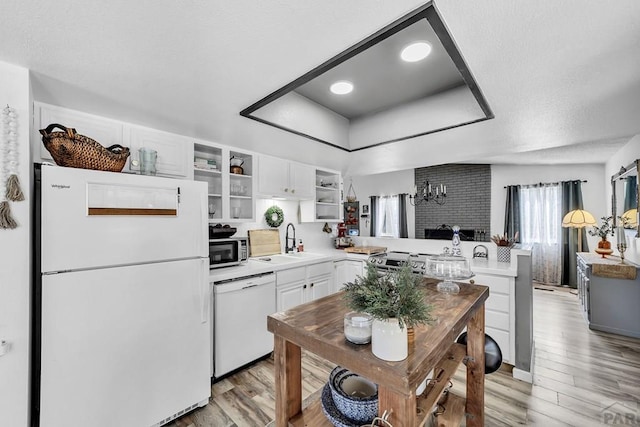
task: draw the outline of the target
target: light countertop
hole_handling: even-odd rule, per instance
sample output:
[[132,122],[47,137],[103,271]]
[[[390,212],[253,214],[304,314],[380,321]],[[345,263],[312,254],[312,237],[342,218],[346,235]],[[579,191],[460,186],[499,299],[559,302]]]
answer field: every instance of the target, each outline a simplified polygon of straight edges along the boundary
[[[369,255],[363,254],[348,253],[341,250],[329,249],[327,250],[305,252],[303,257],[297,258],[291,255],[292,260],[285,263],[276,263],[272,264],[251,258],[246,262],[238,266],[225,267],[211,270],[209,280],[215,282],[222,281],[283,270],[330,261],[330,262],[350,259],[366,261]],[[517,271],[515,263],[506,263],[498,262],[494,259],[482,259],[476,258],[470,260],[470,265],[473,272],[477,274],[489,274],[512,277],[517,276]]]

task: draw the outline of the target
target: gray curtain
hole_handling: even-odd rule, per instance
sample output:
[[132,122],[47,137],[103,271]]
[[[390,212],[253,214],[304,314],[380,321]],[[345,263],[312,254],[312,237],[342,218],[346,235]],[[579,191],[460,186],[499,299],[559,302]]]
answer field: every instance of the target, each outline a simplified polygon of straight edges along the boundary
[[[504,233],[508,236],[515,236],[516,232],[520,235],[520,185],[511,185],[506,187],[507,193],[505,215]],[[518,236],[517,242],[520,242],[520,236]]]
[[378,197],[380,196],[370,196],[370,236],[375,237],[376,235],[377,210],[377,205]]
[[626,177],[626,184],[624,190],[624,206],[623,211],[620,215],[630,209],[637,209],[637,176]]
[[[581,239],[582,247],[578,248],[576,229],[572,228],[562,228],[561,235],[561,243],[562,245],[561,258],[562,271],[561,276],[561,285],[577,288],[577,276],[576,271],[577,265],[576,252],[589,252],[586,232],[585,228],[577,229],[577,232],[582,234]],[[581,181],[561,181],[562,201],[562,216],[575,209],[583,209],[583,203],[581,187]]]
[[399,194],[399,238],[408,238],[407,214],[407,194]]

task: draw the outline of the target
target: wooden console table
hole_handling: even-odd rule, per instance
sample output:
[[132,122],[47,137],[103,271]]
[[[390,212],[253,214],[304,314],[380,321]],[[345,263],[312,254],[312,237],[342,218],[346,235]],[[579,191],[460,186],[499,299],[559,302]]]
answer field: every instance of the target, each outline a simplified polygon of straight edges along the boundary
[[[447,412],[437,420],[446,425],[458,425],[466,414],[466,426],[484,426],[484,303],[490,294],[486,286],[460,284],[460,294],[447,295],[436,292],[436,280],[424,279],[424,299],[434,307],[432,314],[437,319],[433,325],[415,327],[415,342],[410,346],[408,358],[399,362],[389,362],[379,359],[372,354],[370,345],[355,345],[345,339],[343,331],[343,316],[348,311],[340,292],[268,317],[268,330],[274,334],[275,346],[274,350],[276,399],[276,416],[275,423],[276,427],[331,426],[331,422],[323,414],[320,400],[315,400],[303,409],[302,404],[301,352],[302,348],[354,372],[378,384],[379,413],[392,410],[389,420],[394,427],[411,427],[424,425],[431,409],[439,398],[448,381],[466,354],[468,358],[467,369],[466,400],[451,394],[447,401]],[[433,368],[439,380],[430,384],[422,395],[416,397],[416,389]],[[468,333],[467,348],[454,342],[466,325]]]

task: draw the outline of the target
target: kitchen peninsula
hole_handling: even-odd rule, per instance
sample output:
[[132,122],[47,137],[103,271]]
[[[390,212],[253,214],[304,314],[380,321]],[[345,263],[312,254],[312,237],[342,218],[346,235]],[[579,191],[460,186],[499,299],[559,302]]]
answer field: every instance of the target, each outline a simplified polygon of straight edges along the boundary
[[[345,340],[343,332],[343,317],[348,310],[339,295],[331,295],[268,317],[268,330],[274,333],[275,341],[274,357],[276,384],[276,427],[286,427],[290,421],[293,426],[331,426],[322,413],[321,404],[316,400],[303,409],[301,395],[301,348],[305,349],[348,369],[378,384],[379,402],[379,415],[391,411],[389,421],[396,427],[414,426],[423,424],[432,407],[437,401],[447,382],[466,354],[467,364],[466,405],[463,399],[453,395],[448,397],[448,425],[458,425],[466,412],[468,426],[483,426],[484,421],[484,303],[490,294],[487,287],[462,284],[459,295],[449,295],[436,292],[436,280],[424,279],[424,299],[434,307],[433,315],[436,320],[433,325],[415,327],[415,341],[410,345],[408,358],[399,362],[387,362],[374,357],[368,345],[354,345]],[[443,381],[432,382],[421,396],[415,396],[417,388],[433,367],[437,373],[443,370]],[[467,348],[453,342],[466,326],[468,333]]]

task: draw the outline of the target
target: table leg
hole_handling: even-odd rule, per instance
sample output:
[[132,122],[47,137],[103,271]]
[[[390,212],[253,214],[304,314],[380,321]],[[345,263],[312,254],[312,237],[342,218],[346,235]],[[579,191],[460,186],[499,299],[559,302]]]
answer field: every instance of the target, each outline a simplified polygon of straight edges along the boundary
[[276,396],[276,406],[275,410],[276,414],[275,423],[275,427],[287,427],[289,419],[302,411],[302,391],[301,368],[301,348],[279,336],[275,336],[274,341],[275,386]]
[[467,325],[467,355],[469,359],[467,363],[467,374],[466,383],[467,387],[466,398],[466,425],[469,427],[480,427],[484,426],[484,390],[485,368],[485,355],[484,351],[485,343],[485,310],[483,304],[475,313]]
[[388,420],[394,427],[414,427],[417,423],[417,417],[416,398],[414,393],[410,396],[399,394],[381,385],[378,386],[379,408],[379,414],[381,417],[385,410],[389,411],[392,410]]

